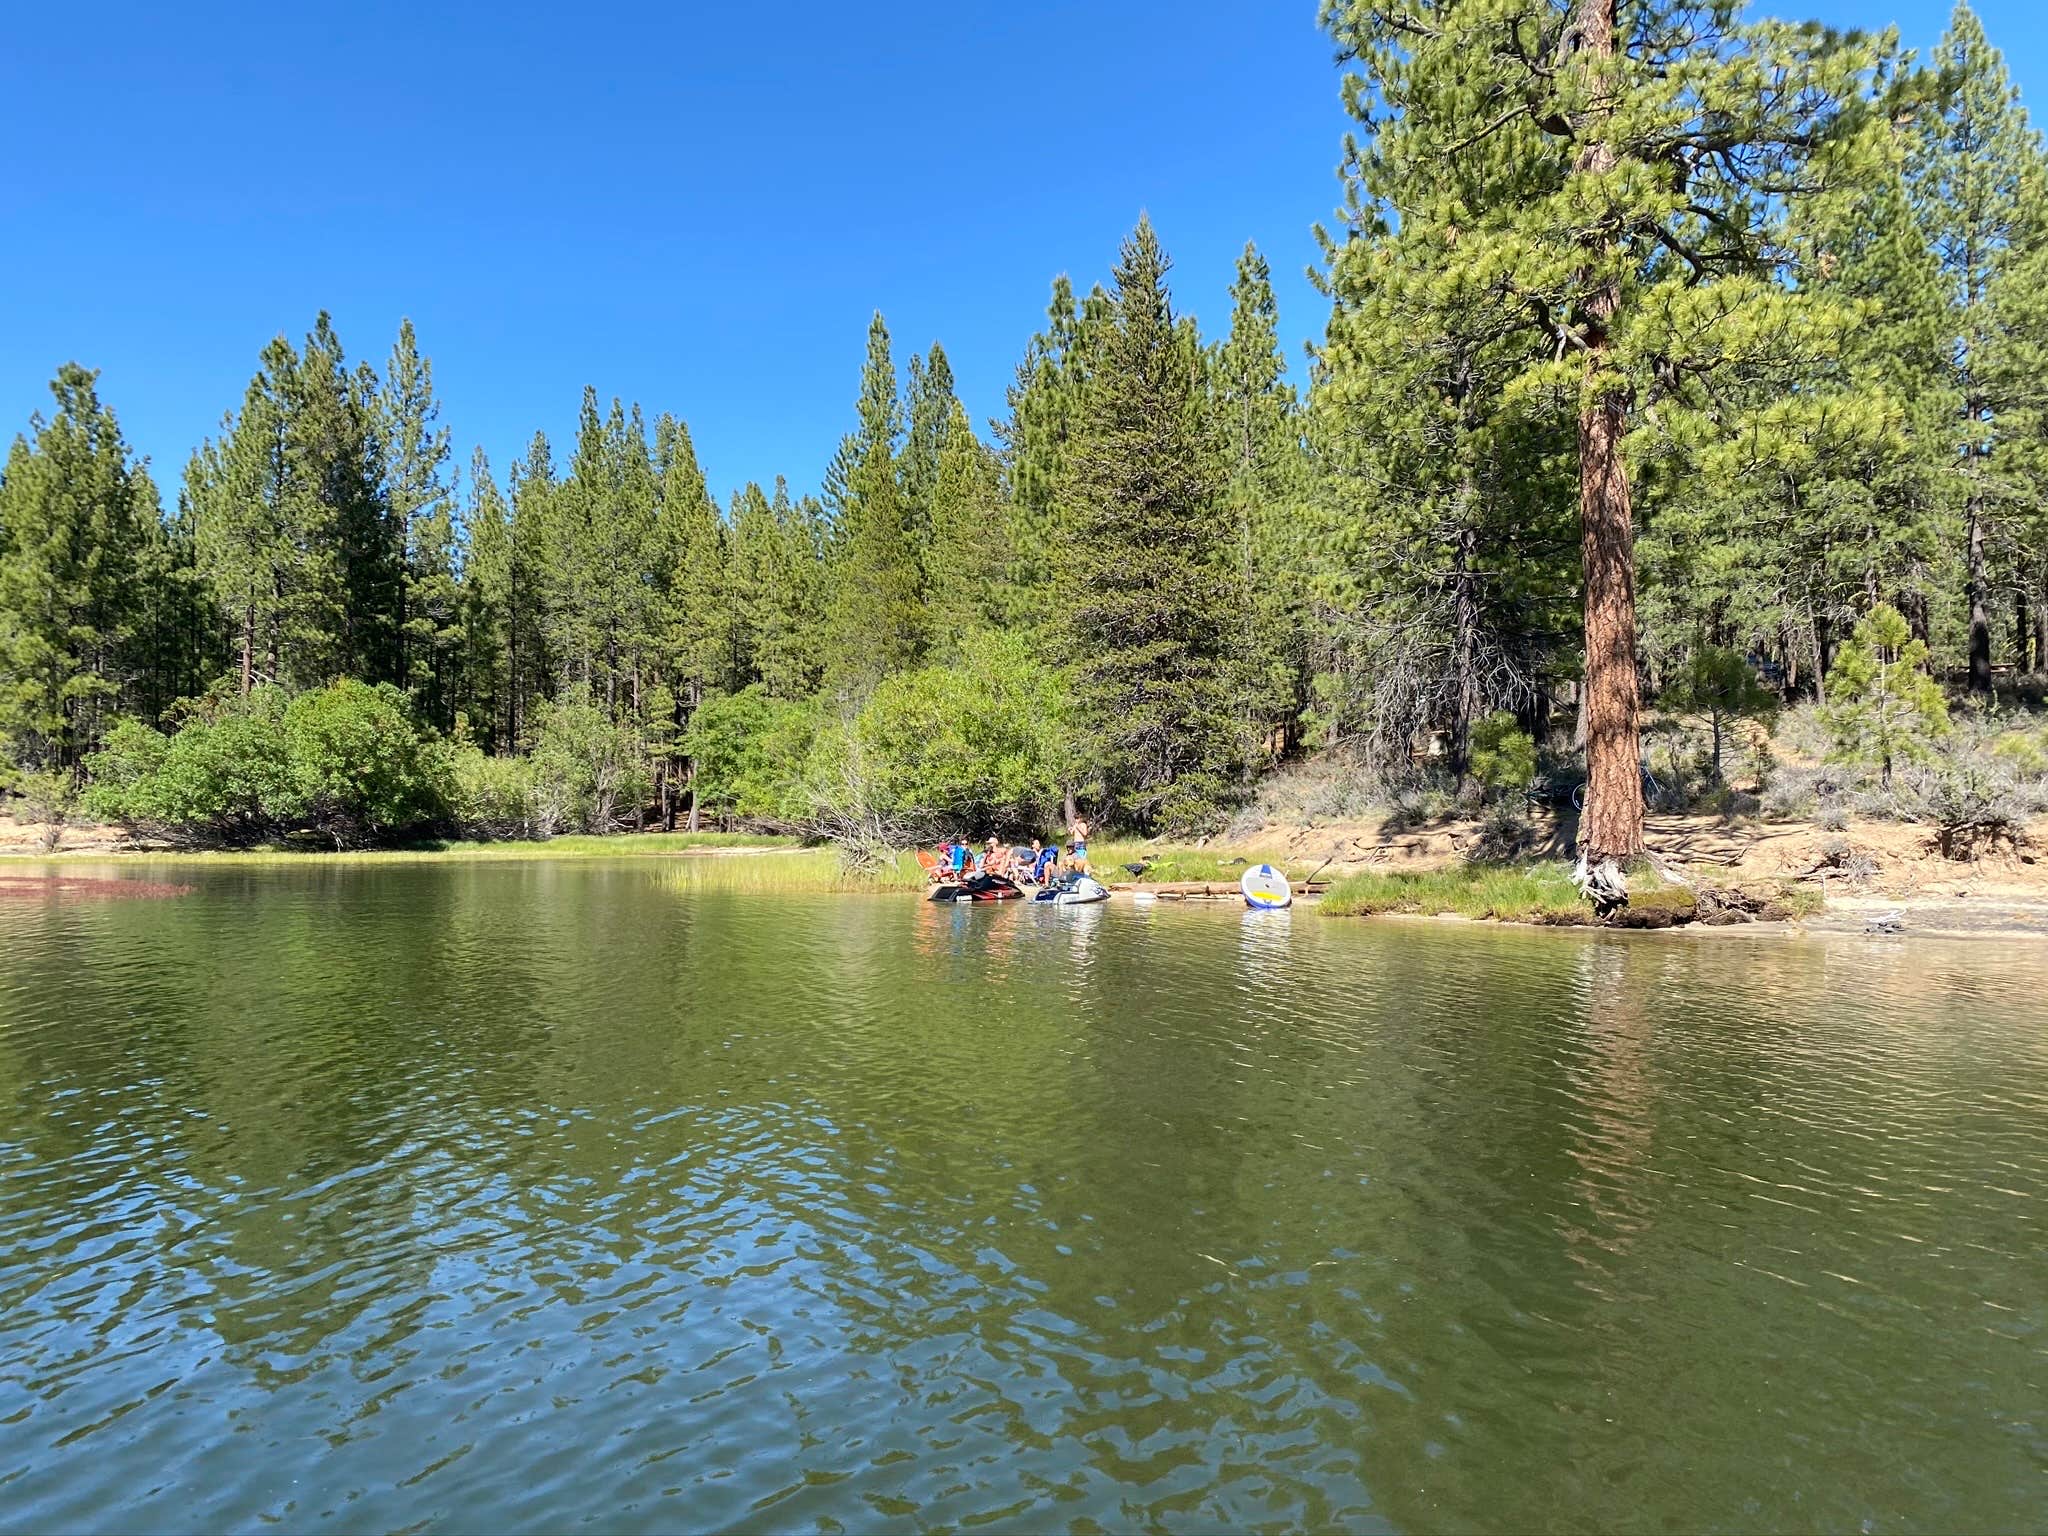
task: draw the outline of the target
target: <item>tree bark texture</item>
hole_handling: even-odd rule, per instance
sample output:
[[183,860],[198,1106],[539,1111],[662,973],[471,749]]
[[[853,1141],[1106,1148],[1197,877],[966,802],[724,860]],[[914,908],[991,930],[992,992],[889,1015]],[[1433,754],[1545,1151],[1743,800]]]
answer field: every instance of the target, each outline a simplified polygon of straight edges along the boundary
[[2033,666],[2036,674],[2048,673],[2048,583],[2039,583],[2037,587],[2032,609],[2032,621],[2034,640]]
[[1468,519],[1459,530],[1454,561],[1455,693],[1449,745],[1450,766],[1462,790],[1470,774],[1471,733],[1480,702],[1478,671],[1479,604],[1476,586],[1477,534],[1470,521],[1474,494],[1469,487],[1463,503]]
[[[1608,280],[1592,291],[1582,313],[1587,374],[1578,422],[1582,556],[1585,591],[1585,729],[1588,783],[1579,832],[1581,866],[1620,865],[1645,856],[1636,644],[1637,623],[1633,581],[1632,505],[1622,443],[1627,427],[1628,400],[1625,381],[1609,367],[1609,328],[1622,300],[1618,281]],[[1566,45],[1587,61],[1611,60],[1616,51],[1616,0],[1576,0]],[[1594,105],[1574,167],[1581,175],[1602,176],[1612,172],[1618,159],[1601,132],[1607,109]],[[1598,62],[1588,62],[1596,103],[1605,86]]]
[[1986,594],[1985,569],[1985,534],[1984,523],[1973,492],[1968,521],[1966,591],[1969,612],[1968,681],[1971,692],[1988,695],[1991,690],[1991,636]]
[[1589,863],[1630,861],[1645,854],[1640,750],[1639,700],[1635,656],[1637,628],[1633,581],[1632,513],[1620,441],[1625,430],[1626,402],[1619,392],[1608,392],[1586,403],[1580,418],[1582,560],[1585,584],[1585,727],[1588,785],[1579,835],[1581,853]]

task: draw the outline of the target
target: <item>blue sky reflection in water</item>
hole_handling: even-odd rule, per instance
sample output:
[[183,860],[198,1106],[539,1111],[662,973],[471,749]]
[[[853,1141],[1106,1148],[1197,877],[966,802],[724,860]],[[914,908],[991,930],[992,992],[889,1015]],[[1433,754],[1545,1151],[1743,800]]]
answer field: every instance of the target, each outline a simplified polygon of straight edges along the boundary
[[666,862],[191,869],[192,894],[143,901],[39,896],[0,907],[0,1530],[289,1527],[903,1528],[994,1521],[1014,1528],[2001,1529],[2039,1515],[2048,1131],[2048,963],[2034,946],[1834,937],[1628,938],[1200,911],[938,909],[900,898],[718,897],[690,891]]

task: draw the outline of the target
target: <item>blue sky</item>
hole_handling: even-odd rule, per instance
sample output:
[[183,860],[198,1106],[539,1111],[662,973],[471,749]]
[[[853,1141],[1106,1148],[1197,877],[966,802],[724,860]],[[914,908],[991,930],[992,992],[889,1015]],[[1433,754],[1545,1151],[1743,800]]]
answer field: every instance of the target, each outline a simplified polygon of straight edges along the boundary
[[[714,488],[784,472],[799,489],[814,487],[851,411],[869,312],[886,313],[899,353],[943,341],[977,422],[1002,411],[1002,392],[1059,271],[1092,283],[1144,208],[1175,257],[1177,302],[1220,329],[1233,262],[1248,238],[1272,259],[1290,350],[1319,332],[1324,308],[1301,273],[1316,255],[1310,227],[1336,204],[1334,168],[1345,123],[1313,0],[919,0],[547,8],[518,4],[117,4],[83,12],[39,5],[12,15],[0,61],[0,428],[10,435],[47,401],[46,379],[68,357],[104,369],[102,387],[169,495],[191,447],[237,404],[263,343],[329,309],[350,352],[382,362],[401,316],[411,315],[431,358],[461,459],[480,441],[501,472],[536,427],[565,445],[584,383],[689,420]],[[1812,0],[1756,7],[1869,27],[1895,21],[1921,47],[1939,38],[1949,0]],[[1984,0],[1979,9],[2024,92],[2048,91],[2048,50],[2034,0]]]

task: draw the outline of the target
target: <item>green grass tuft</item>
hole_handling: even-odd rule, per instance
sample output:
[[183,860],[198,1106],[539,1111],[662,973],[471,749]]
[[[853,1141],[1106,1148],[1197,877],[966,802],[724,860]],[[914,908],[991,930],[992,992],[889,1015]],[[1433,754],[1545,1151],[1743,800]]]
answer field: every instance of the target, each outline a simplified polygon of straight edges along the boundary
[[767,894],[794,892],[889,892],[922,891],[928,883],[912,855],[901,854],[890,869],[873,878],[848,874],[834,848],[812,848],[770,852],[742,857],[679,859],[662,869],[661,882],[671,889],[698,892]]
[[[1259,854],[1221,854],[1198,849],[1131,842],[1114,842],[1090,846],[1090,863],[1093,873],[1103,881],[1137,879],[1140,883],[1193,882],[1206,881],[1235,884],[1249,866],[1269,861],[1297,884],[1306,878],[1323,860],[1300,861]],[[1146,865],[1144,875],[1134,878],[1124,866],[1141,862]]]
[[1519,922],[1592,922],[1592,908],[1579,893],[1568,866],[1557,863],[1514,865],[1470,865],[1423,872],[1365,872],[1336,882],[1320,902],[1323,914],[1333,916],[1365,916],[1390,913],[1445,915]]

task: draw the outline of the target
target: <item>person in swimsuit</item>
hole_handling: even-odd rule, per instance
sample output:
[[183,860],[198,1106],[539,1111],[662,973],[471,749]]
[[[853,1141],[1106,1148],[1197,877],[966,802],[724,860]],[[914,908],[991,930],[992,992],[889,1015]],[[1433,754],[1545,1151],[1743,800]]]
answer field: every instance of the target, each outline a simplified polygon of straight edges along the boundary
[[1090,831],[1089,822],[1077,814],[1072,820],[1069,827],[1069,854],[1073,868],[1079,873],[1088,873],[1088,853],[1087,842]]

